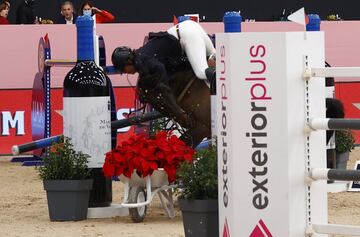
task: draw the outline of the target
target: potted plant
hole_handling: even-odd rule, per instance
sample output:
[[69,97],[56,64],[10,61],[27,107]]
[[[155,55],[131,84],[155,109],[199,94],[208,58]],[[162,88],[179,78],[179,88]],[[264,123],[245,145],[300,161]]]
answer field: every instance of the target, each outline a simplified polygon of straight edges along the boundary
[[[129,191],[129,198],[126,202],[135,203],[139,200],[146,198],[146,194],[144,190],[140,191],[137,187],[144,178],[150,176],[152,187],[159,187],[168,183],[173,183],[176,178],[176,174],[177,170],[182,163],[188,163],[192,162],[195,151],[176,136],[170,131],[161,131],[149,137],[143,134],[132,136],[114,149],[106,154],[103,170],[106,177],[118,176],[130,179],[130,183],[134,183]],[[129,212],[131,217],[134,222],[142,222],[146,213],[146,206],[143,208],[129,208]]]
[[59,221],[82,220],[87,218],[87,214],[90,192],[92,188],[93,180],[89,179],[90,175],[90,171],[87,166],[89,155],[84,154],[81,152],[77,152],[73,149],[73,145],[70,143],[70,139],[62,137],[63,143],[59,143],[52,146],[47,155],[43,160],[44,165],[37,168],[40,177],[43,181],[44,189],[46,190],[48,203],[49,215],[51,221]]
[[346,169],[347,163],[349,159],[349,155],[351,151],[356,147],[354,145],[355,141],[354,136],[350,130],[338,130],[336,131],[335,132],[335,140],[336,160],[336,166],[334,166],[338,169]]
[[182,212],[185,235],[187,237],[207,237],[218,236],[219,232],[218,217],[218,187],[217,164],[217,151],[215,146],[211,146],[207,148],[196,151],[194,162],[191,164],[187,163],[183,163],[177,173],[179,182],[181,185],[179,192],[179,204]]

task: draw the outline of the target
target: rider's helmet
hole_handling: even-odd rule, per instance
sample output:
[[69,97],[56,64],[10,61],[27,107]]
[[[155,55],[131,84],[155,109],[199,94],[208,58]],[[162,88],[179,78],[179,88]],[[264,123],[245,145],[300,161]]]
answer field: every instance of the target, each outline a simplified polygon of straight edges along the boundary
[[133,58],[133,53],[132,49],[126,46],[121,46],[123,47],[119,47],[114,50],[112,56],[112,62],[115,68],[121,72],[119,73],[123,73],[124,68]]

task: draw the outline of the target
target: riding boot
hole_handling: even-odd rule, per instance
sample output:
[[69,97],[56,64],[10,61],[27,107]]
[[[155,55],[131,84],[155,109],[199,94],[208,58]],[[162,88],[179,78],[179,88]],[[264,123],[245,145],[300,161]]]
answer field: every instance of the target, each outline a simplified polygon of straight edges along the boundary
[[209,68],[205,69],[205,73],[207,78],[210,83],[211,84],[215,79],[216,81],[216,69],[213,67],[207,67]]
[[164,115],[175,120],[177,122],[182,126],[187,128],[191,128],[193,123],[190,118],[184,110],[177,104],[176,99],[173,94],[170,88],[164,83],[160,82],[153,89],[149,90],[145,90],[140,88],[141,93],[144,94],[146,101],[150,103],[155,109]]

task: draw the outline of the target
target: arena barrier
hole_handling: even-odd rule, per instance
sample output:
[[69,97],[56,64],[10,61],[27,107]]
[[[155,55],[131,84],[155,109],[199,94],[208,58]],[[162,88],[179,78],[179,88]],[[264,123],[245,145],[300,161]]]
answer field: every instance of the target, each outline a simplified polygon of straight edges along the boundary
[[216,112],[218,153],[219,207],[219,236],[245,236],[256,237],[261,236],[322,237],[330,234],[355,235],[360,236],[360,227],[354,226],[328,224],[327,187],[327,180],[360,180],[360,171],[352,170],[335,170],[326,168],[326,139],[324,129],[360,129],[360,119],[325,119],[325,101],[326,93],[324,77],[359,77],[360,68],[324,68],[325,54],[323,32],[278,32],[276,33],[225,33],[216,35],[217,63],[217,83]]

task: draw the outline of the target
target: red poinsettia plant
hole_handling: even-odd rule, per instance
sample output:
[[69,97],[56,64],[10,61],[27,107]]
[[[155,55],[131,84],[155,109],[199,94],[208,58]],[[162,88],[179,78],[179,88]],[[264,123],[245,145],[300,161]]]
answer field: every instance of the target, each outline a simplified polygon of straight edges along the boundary
[[106,154],[105,161],[103,168],[104,173],[106,177],[119,176],[122,174],[127,177],[130,178],[134,170],[140,177],[145,177],[152,174],[155,169],[162,168],[167,172],[169,184],[176,180],[176,171],[182,162],[192,162],[195,151],[176,136],[171,133],[172,132],[160,131],[155,136],[149,138],[144,135],[136,135],[123,142],[114,149]]

